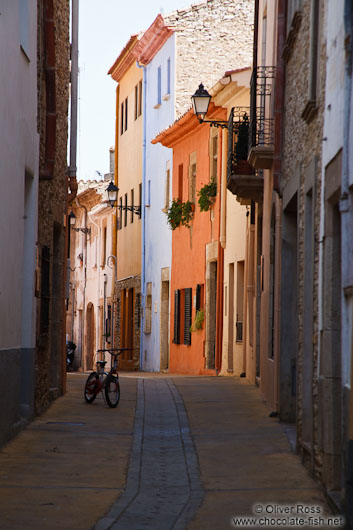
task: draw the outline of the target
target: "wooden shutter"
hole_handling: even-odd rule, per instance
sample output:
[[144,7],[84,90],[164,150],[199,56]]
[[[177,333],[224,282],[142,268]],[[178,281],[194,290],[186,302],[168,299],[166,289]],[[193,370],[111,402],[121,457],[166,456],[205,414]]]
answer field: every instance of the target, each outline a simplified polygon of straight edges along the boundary
[[192,302],[192,290],[191,288],[187,288],[186,290],[185,288],[185,299],[184,322],[184,344],[187,345],[191,345],[191,334],[190,330],[191,324]]
[[178,344],[180,344],[180,290],[175,290],[174,293],[174,332],[173,343]]

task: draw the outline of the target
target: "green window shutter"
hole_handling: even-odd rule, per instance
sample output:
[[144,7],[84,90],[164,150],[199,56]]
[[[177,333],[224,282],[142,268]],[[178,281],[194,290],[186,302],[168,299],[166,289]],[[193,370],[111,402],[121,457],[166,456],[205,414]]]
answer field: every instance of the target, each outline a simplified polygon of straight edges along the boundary
[[189,288],[185,289],[185,299],[184,322],[184,344],[187,345],[191,345],[191,334],[190,329],[191,325],[192,303],[192,288]]
[[180,344],[180,290],[175,290],[174,293],[174,332],[173,343],[178,344]]

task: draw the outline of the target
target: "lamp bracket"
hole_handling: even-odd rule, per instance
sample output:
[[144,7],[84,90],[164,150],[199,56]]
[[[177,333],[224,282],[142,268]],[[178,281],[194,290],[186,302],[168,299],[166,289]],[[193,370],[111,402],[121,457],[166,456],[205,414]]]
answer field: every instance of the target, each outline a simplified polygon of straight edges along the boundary
[[139,206],[130,206],[118,205],[115,207],[119,210],[124,211],[129,211],[138,215],[141,216],[141,207]]

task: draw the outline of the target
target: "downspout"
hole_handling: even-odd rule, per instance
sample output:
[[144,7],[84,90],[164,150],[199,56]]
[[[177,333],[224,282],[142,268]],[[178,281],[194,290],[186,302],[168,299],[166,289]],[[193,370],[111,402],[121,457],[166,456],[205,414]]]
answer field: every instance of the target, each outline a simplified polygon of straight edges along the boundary
[[220,243],[223,249],[226,247],[226,223],[227,201],[227,154],[228,136],[228,132],[226,129],[222,129],[222,132],[220,140],[222,148],[222,157],[221,180],[221,210],[220,233]]
[[280,311],[281,289],[280,273],[281,269],[281,243],[282,221],[282,201],[278,195],[276,199],[275,234],[275,269],[276,273],[275,296],[274,300],[275,336],[276,346],[275,353],[276,357],[275,370],[275,380],[276,384],[275,393],[275,411],[279,412],[279,398],[280,376]]
[[280,181],[281,177],[281,160],[283,137],[283,115],[285,88],[285,67],[284,60],[282,56],[286,38],[286,0],[278,0],[277,25],[277,47],[276,70],[276,78],[274,112],[275,127],[274,150],[274,178],[273,189],[278,194],[276,200],[275,237],[275,269],[276,273],[275,284],[274,312],[275,324],[275,335],[276,347],[275,352],[276,356],[275,369],[275,411],[279,412],[280,408],[280,397],[279,393],[280,383],[280,313],[281,291],[281,256],[282,206]]
[[70,164],[68,168],[68,185],[70,192],[68,195],[68,201],[69,205],[76,197],[77,193],[77,182],[76,178],[77,170],[77,119],[78,97],[78,30],[79,8],[79,0],[71,0],[72,4],[71,35],[72,33],[71,54],[71,72],[70,76],[71,86],[71,100],[70,123]]
[[[117,226],[117,206],[116,204],[115,211],[113,214],[112,231],[112,253],[115,259],[115,266],[113,270],[112,277],[111,293],[112,307],[112,346],[114,349],[114,345],[118,343],[115,339],[114,333],[115,317],[115,309],[116,305],[115,296],[115,286],[117,279],[117,239],[118,235]],[[119,126],[120,90],[120,86],[118,83],[116,90],[116,112],[115,135],[114,169],[114,183],[118,188],[119,176],[119,170],[118,166],[119,158]]]
[[[89,216],[92,223],[97,229],[97,244],[96,248],[97,256],[96,255],[97,262],[98,278],[97,293],[96,312],[97,310],[96,323],[95,321],[96,327],[96,350],[101,348],[100,347],[99,343],[97,344],[98,339],[99,341],[99,302],[100,280],[100,266],[99,262],[101,255],[101,249],[100,245],[101,241],[101,231],[100,227],[98,223],[94,221],[92,213],[90,212]],[[98,244],[99,242],[99,246],[98,248]],[[97,347],[98,344],[98,349]]]
[[[68,206],[77,195],[76,164],[77,122],[77,88],[78,66],[78,4],[79,0],[72,0],[71,21],[71,33],[72,37],[71,50],[71,109],[70,132],[70,166],[68,169],[68,187],[71,192],[66,194],[66,211],[65,254],[68,253],[68,259],[64,262],[63,273],[63,277],[65,289],[67,292],[70,278],[70,225],[67,214]],[[47,54],[45,66],[46,78],[46,99],[47,103],[46,124],[45,165],[41,172],[40,178],[49,178],[53,175],[54,165],[53,154],[50,149],[56,149],[56,109],[55,86],[55,72],[56,62],[55,53],[53,57],[49,54]],[[51,10],[46,8],[44,16],[45,17],[44,26],[45,38],[48,43],[52,45],[52,48],[55,52],[55,21],[49,19]],[[63,394],[66,390],[66,331],[63,333],[61,382]],[[63,308],[63,322],[66,322],[66,305],[64,301]]]
[[[226,150],[227,143],[223,141],[223,134],[220,138],[222,158],[221,159],[221,188],[222,192],[221,199],[221,204],[219,210],[219,234],[218,253],[217,276],[217,287],[216,310],[216,340],[215,367],[217,375],[221,371],[222,365],[222,348],[223,326],[223,285],[224,273],[223,269],[224,265],[224,248],[221,243],[222,231],[221,233],[222,221],[222,205],[226,192],[226,179],[223,178],[226,173],[226,166],[223,162],[224,149]],[[225,227],[223,224],[224,233],[225,235]],[[223,242],[225,245],[225,236]]]
[[281,155],[283,139],[283,115],[285,88],[285,64],[282,56],[286,38],[286,8],[287,0],[278,0],[277,27],[277,51],[276,66],[275,89],[274,116],[275,133],[274,136],[274,158],[273,162],[274,170],[273,190],[281,195],[281,187],[280,183],[281,175]]
[[145,210],[144,206],[145,204],[146,182],[146,102],[147,80],[147,72],[146,67],[136,62],[137,67],[143,69],[143,148],[142,171],[142,197],[141,201],[142,229],[141,268],[141,306],[140,329],[140,371],[142,371],[143,347],[143,329],[142,325],[145,303]]
[[[83,352],[85,348],[84,339],[85,335],[84,334],[86,311],[85,303],[86,297],[87,273],[87,234],[84,233],[84,277],[83,300],[83,316],[81,330],[81,357],[80,362],[82,367],[82,360],[83,362],[83,369],[85,369]],[[84,211],[84,229],[87,225],[87,209],[83,204],[82,206],[76,196],[76,205]]]
[[353,337],[352,308],[349,314],[349,302],[352,306],[352,286],[353,282],[352,273],[352,251],[352,193],[349,188],[351,141],[352,95],[353,21],[353,10],[351,0],[345,0],[344,12],[345,34],[345,78],[344,107],[345,111],[343,136],[344,140],[343,151],[340,206],[341,222],[341,249],[347,249],[347,256],[342,255],[342,285],[350,286],[342,306],[342,313],[341,322],[346,317],[347,336],[342,336],[342,345],[350,343],[351,348],[347,348],[346,357],[342,356],[343,410],[347,410],[347,425],[345,425],[344,440],[345,462],[344,461],[345,472],[344,478],[345,484],[345,509],[348,527],[353,524]]

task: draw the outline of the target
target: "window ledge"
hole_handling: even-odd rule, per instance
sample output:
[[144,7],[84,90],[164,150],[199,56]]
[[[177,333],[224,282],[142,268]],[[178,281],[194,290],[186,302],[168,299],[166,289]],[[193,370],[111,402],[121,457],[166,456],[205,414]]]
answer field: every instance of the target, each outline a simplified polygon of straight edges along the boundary
[[283,58],[287,63],[290,58],[292,54],[294,46],[300,27],[302,19],[302,14],[299,10],[294,15],[289,33],[287,37],[282,55]]
[[315,116],[318,110],[315,99],[311,99],[306,104],[301,116],[304,121],[308,124],[310,123]]
[[162,101],[168,101],[170,98],[170,93],[168,93],[164,95],[162,99],[164,100]]
[[161,103],[159,103],[153,106],[155,107],[152,108],[156,109],[159,109],[161,107]]

